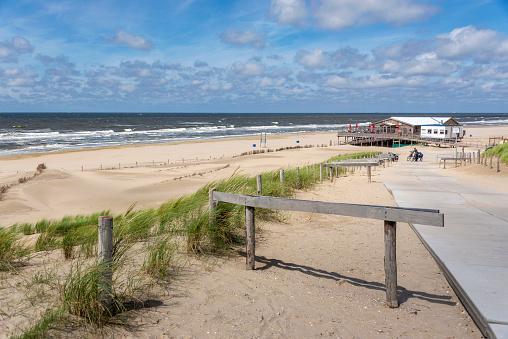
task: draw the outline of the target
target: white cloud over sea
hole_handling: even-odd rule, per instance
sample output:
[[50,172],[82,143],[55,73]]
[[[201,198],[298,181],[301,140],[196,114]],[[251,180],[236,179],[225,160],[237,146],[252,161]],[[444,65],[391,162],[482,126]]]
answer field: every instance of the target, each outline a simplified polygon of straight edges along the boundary
[[[380,2],[361,0],[265,0],[250,8],[236,1],[229,6],[204,4],[194,0],[163,10],[136,8],[117,8],[124,16],[113,21],[108,11],[122,5],[115,1],[101,6],[100,2],[90,2],[98,18],[111,18],[93,25],[92,10],[81,3],[82,12],[50,1],[41,13],[32,13],[31,17],[53,18],[56,23],[34,34],[32,23],[15,17],[20,9],[13,5],[0,15],[9,25],[9,29],[0,29],[0,102],[3,111],[36,110],[108,110],[115,106],[119,110],[169,111],[178,110],[189,111],[219,108],[234,111],[252,111],[252,105],[263,111],[366,111],[377,105],[387,111],[482,109],[503,110],[508,102],[505,95],[508,88],[508,27],[475,23],[473,19],[459,17],[452,22],[463,25],[437,24],[441,14],[448,18],[456,14],[436,1],[391,0]],[[69,12],[75,20],[58,19]]]

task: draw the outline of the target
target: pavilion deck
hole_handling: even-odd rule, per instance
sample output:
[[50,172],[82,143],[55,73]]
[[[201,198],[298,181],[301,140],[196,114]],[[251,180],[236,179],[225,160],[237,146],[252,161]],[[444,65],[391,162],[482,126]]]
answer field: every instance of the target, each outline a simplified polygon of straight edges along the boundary
[[358,132],[349,132],[339,131],[337,135],[339,144],[347,144],[361,146],[371,146],[392,147],[395,145],[409,145],[420,144],[428,146],[449,147],[455,147],[456,143],[455,138],[449,138],[445,139],[441,138],[423,138],[419,136],[410,134],[405,135],[397,133],[380,133]]

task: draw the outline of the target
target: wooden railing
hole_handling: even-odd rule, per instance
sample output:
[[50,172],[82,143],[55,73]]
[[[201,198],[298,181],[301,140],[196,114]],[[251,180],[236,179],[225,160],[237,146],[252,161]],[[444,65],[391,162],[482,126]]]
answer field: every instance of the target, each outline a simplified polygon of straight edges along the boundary
[[384,228],[385,258],[384,262],[387,303],[389,307],[398,307],[397,290],[396,236],[396,222],[403,222],[444,227],[444,215],[433,209],[406,208],[383,206],[350,204],[292,199],[264,196],[255,196],[225,193],[211,189],[209,195],[211,221],[213,224],[216,207],[219,202],[246,206],[246,270],[253,270],[255,266],[255,208],[263,208],[340,215],[382,220],[384,220]]

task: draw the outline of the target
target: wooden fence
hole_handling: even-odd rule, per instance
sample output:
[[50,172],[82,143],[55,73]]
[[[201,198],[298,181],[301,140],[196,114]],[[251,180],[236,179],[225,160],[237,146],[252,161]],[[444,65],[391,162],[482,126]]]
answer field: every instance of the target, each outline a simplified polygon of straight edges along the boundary
[[444,215],[433,209],[423,209],[351,204],[326,202],[292,199],[264,196],[254,196],[225,193],[210,189],[209,196],[211,221],[212,223],[218,202],[242,205],[246,207],[246,270],[253,270],[255,266],[255,208],[263,208],[340,215],[382,220],[384,221],[384,232],[385,254],[384,262],[387,303],[389,307],[398,307],[397,290],[396,236],[396,222],[403,222],[444,227]]

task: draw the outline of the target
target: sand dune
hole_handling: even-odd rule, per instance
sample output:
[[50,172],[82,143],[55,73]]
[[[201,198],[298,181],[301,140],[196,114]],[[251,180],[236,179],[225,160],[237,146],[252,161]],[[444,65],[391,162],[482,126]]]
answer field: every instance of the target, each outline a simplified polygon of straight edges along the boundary
[[[241,256],[218,260],[212,265],[202,260],[192,260],[183,273],[172,285],[168,296],[159,296],[160,306],[151,309],[132,312],[132,327],[105,328],[104,336],[149,338],[178,337],[352,337],[481,338],[480,333],[462,306],[430,256],[406,223],[399,225],[398,239],[400,308],[392,310],[385,305],[382,222],[365,219],[293,212],[288,214],[285,223],[264,223],[257,240],[257,271],[245,272],[245,258]],[[43,174],[23,184],[13,186],[0,202],[1,225],[8,225],[18,222],[35,222],[43,218],[60,218],[66,215],[89,213],[110,209],[115,213],[123,212],[135,201],[139,208],[155,207],[168,199],[191,193],[211,181],[227,177],[236,172],[253,175],[291,165],[301,167],[326,160],[333,155],[371,150],[388,151],[384,148],[368,147],[330,146],[330,140],[335,141],[333,133],[325,134],[289,135],[269,140],[268,147],[273,149],[298,145],[327,146],[286,150],[255,155],[237,156],[252,149],[253,138],[103,149],[30,156],[0,158],[0,184],[15,182],[17,177],[33,173],[38,163],[45,163],[48,168]],[[368,184],[364,170],[318,186],[315,190],[298,193],[301,199],[394,206],[394,201],[377,175],[383,168],[373,171],[373,182]],[[472,165],[438,170],[445,174],[457,176],[462,180],[501,190],[508,190],[508,167],[498,173],[485,167]],[[17,315],[0,319],[0,339],[11,332],[18,323],[22,327],[29,319]],[[6,285],[0,304],[0,310],[16,302],[15,283]],[[476,134],[508,135],[506,126],[495,129],[477,129]],[[49,259],[34,259],[34,268],[41,265]],[[400,149],[402,162],[410,150]],[[423,161],[436,162],[436,157],[426,157]],[[434,148],[431,153],[451,151]]]

